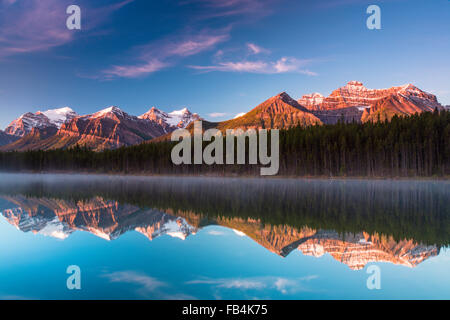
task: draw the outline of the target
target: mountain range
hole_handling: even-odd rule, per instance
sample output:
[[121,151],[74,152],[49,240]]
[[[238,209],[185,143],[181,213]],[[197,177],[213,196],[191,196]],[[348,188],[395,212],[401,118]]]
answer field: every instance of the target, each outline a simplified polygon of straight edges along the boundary
[[[68,107],[36,113],[27,113],[12,122],[4,131],[0,131],[0,151],[48,150],[78,146],[87,147],[97,151],[139,144],[157,138],[156,140],[167,139],[171,132],[179,128],[187,128],[193,121],[203,119],[197,114],[193,114],[186,108],[168,113],[154,107],[140,116],[134,116],[126,113],[115,105],[92,114],[81,116]],[[411,84],[383,89],[368,89],[360,81],[350,81],[344,86],[334,91],[327,97],[317,93],[304,95],[297,101],[284,92],[272,97],[260,104],[250,111],[231,120],[220,122],[205,122],[205,127],[223,130],[240,128],[244,129],[273,128],[281,129],[299,125],[304,126],[334,124],[339,121],[352,122],[362,122],[390,120],[394,115],[406,116],[427,111],[442,110],[446,108],[439,103],[435,95],[426,92]]]
[[[76,146],[87,147],[97,151],[135,145],[171,132],[179,128],[183,128],[191,122],[200,118],[197,114],[193,114],[187,109],[166,113],[153,107],[146,113],[138,117],[128,114],[116,106],[112,106],[89,115],[79,116],[69,108],[50,110],[45,112],[27,113],[12,122],[0,136],[7,142],[0,150],[6,151],[43,150],[69,148]],[[59,117],[49,117],[49,115],[59,115]]]
[[76,231],[85,231],[107,240],[114,240],[129,231],[138,231],[150,240],[166,235],[184,240],[191,235],[195,235],[198,231],[211,225],[218,225],[234,230],[236,234],[249,237],[268,250],[282,257],[286,257],[295,250],[299,250],[305,255],[320,257],[327,254],[354,270],[363,269],[368,262],[387,262],[410,267],[414,267],[428,258],[439,255],[440,249],[437,245],[424,245],[411,240],[396,241],[393,238],[364,232],[340,234],[329,230],[316,230],[308,227],[296,228],[286,225],[272,225],[253,219],[221,217],[207,222],[202,216],[190,211],[178,210],[175,214],[171,209],[166,212],[154,209],[142,209],[134,205],[120,204],[116,201],[95,197],[89,200],[73,201],[58,199],[36,198],[21,196],[1,196],[6,202],[1,212],[7,221],[23,232],[31,232],[64,240]]

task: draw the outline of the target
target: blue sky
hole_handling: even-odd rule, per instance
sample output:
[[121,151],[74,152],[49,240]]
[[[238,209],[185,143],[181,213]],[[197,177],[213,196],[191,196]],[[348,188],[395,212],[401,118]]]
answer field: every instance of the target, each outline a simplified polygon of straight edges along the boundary
[[[24,112],[69,106],[81,114],[87,114],[115,104],[131,114],[142,114],[153,106],[169,111],[186,107],[210,120],[223,120],[249,110],[272,95],[285,91],[295,98],[307,93],[319,92],[325,95],[351,80],[361,80],[368,88],[381,88],[410,83],[436,95],[441,103],[450,104],[450,65],[448,57],[450,52],[450,4],[449,0],[419,1],[394,0],[386,1],[341,0],[319,1],[268,0],[163,0],[155,1],[133,0],[96,1],[76,0],[0,0],[0,129]],[[66,9],[71,3],[81,7],[82,30],[67,30],[66,25]],[[381,30],[366,29],[366,9],[372,3],[381,7]]]

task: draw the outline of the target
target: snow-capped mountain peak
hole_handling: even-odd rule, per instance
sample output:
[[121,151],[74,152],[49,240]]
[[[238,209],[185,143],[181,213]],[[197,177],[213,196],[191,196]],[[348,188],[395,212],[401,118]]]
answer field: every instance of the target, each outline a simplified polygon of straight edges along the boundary
[[119,107],[115,106],[111,106],[109,107],[104,109],[97,112],[93,114],[88,116],[90,118],[97,118],[106,117],[114,115],[116,116],[123,117],[128,116],[128,114],[121,110]]
[[415,95],[419,95],[424,93],[425,92],[421,90],[412,84],[406,84],[402,86],[401,86],[399,90],[399,93],[405,93]]
[[200,118],[198,114],[194,114],[190,112],[186,107],[180,110],[176,110],[169,113],[162,111],[155,107],[152,107],[149,111],[139,116],[140,119],[144,119],[148,120],[153,121],[165,127],[167,130],[177,128],[184,128],[188,126],[192,121],[199,120]]
[[50,122],[51,123],[55,125],[59,128],[67,121],[68,121],[78,116],[78,114],[69,107],[62,107],[64,108],[55,109],[51,109],[40,113],[44,114],[49,120]]
[[191,122],[199,119],[199,117],[197,114],[193,114],[186,108],[182,108],[184,109],[172,111],[168,114],[169,116],[169,121],[168,119],[169,124],[182,128],[184,128]]
[[57,109],[50,109],[43,112],[39,111],[35,113],[29,112],[22,115],[17,119],[11,122],[5,130],[8,134],[21,137],[31,132],[33,128],[40,128],[55,127],[60,128],[62,124],[78,116],[73,110],[67,107]]
[[188,109],[186,107],[180,110],[175,110],[169,113],[170,115],[177,116],[182,116],[186,114],[190,113]]

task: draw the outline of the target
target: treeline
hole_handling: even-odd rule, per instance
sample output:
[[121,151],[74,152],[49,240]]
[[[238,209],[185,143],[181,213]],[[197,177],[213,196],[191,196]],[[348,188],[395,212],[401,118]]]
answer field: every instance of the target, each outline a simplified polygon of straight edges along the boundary
[[[367,176],[371,177],[424,176],[448,176],[450,172],[450,112],[445,111],[430,113],[425,113],[404,117],[394,116],[390,121],[360,124],[356,123],[340,123],[333,125],[298,127],[280,131],[280,162],[279,175],[296,176]],[[68,150],[37,151],[0,153],[0,171],[26,171],[39,172],[62,171],[75,171],[105,173],[145,174],[195,174],[230,175],[259,175],[261,165],[174,165],[171,160],[171,151],[175,143],[171,142],[158,142],[98,152],[79,147]]]

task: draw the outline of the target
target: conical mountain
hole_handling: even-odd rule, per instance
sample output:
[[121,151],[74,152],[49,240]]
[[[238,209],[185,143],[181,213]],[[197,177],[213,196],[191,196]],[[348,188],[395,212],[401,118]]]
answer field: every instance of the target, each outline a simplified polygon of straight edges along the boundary
[[219,123],[218,128],[222,130],[239,128],[246,129],[280,129],[287,128],[299,125],[303,126],[318,125],[323,124],[320,120],[308,110],[302,106],[296,101],[289,96],[285,91],[279,94],[270,98],[262,103],[246,114],[237,118]]

